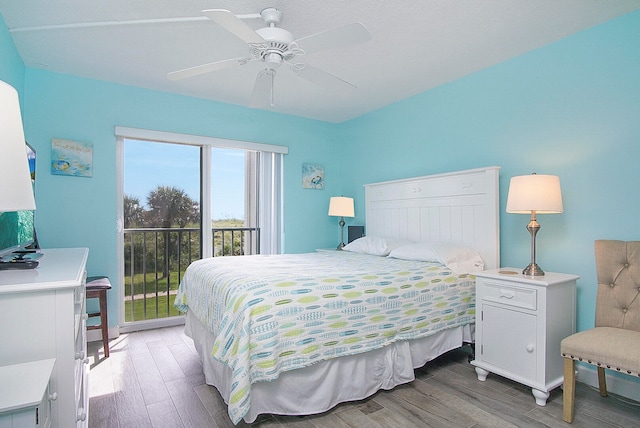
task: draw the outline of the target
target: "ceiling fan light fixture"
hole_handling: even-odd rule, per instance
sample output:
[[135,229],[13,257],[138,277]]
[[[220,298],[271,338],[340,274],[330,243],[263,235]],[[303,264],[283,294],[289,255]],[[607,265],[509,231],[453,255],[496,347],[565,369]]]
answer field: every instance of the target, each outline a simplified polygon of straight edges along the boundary
[[274,69],[279,67],[281,64],[283,60],[282,55],[276,52],[270,52],[264,55],[264,61],[268,68]]

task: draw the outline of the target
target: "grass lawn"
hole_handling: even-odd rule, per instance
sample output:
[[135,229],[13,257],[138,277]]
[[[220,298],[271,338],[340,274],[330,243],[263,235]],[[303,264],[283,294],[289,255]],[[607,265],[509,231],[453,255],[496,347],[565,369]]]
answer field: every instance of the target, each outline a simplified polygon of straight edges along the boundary
[[[172,293],[169,297],[169,308],[167,308],[167,296],[151,297],[134,299],[133,314],[131,308],[131,300],[125,300],[125,321],[128,322],[138,321],[151,319],[164,318],[172,316],[182,315],[173,305],[176,295]],[[145,300],[146,302],[146,312],[145,309]],[[156,303],[158,307],[156,309]]]
[[[161,294],[156,298],[156,278],[155,272],[144,275],[142,274],[136,274],[133,279],[134,283],[133,313],[132,315],[131,286],[131,277],[125,277],[125,321],[128,322],[152,319],[163,318],[180,315],[179,311],[172,306],[175,299],[175,292],[178,288],[179,284],[178,277],[178,272],[170,272],[169,281],[169,307],[167,307],[167,279],[160,276],[157,280],[158,293]],[[145,275],[146,277],[146,286],[145,283]]]
[[[133,278],[133,294],[137,295],[142,294],[151,294],[155,295],[156,287],[156,272],[150,272],[145,275],[141,274],[135,274]],[[171,271],[169,277],[169,289],[174,291],[178,289],[179,283],[178,271]],[[157,286],[159,292],[167,292],[167,278],[163,276],[161,272],[158,273]],[[125,296],[131,296],[131,277],[126,276],[124,280],[125,288]],[[184,269],[180,274],[180,279],[184,274]],[[145,282],[145,276],[146,278],[146,285]]]

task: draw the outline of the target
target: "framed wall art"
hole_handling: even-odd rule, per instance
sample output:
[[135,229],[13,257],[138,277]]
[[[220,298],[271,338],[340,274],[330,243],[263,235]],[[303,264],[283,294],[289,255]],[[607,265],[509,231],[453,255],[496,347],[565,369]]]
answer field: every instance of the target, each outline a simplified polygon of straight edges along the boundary
[[89,143],[58,139],[52,139],[51,162],[51,173],[55,175],[64,175],[82,177],[92,177],[93,145]]
[[310,189],[324,189],[324,168],[322,165],[310,163],[302,163],[302,187]]

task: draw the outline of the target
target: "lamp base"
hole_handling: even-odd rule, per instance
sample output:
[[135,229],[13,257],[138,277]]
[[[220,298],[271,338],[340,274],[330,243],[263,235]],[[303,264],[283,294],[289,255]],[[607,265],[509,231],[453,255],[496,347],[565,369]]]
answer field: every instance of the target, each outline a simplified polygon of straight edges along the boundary
[[344,217],[341,217],[341,219],[339,222],[341,237],[341,241],[339,245],[337,246],[337,250],[342,250],[345,245],[344,242],[344,226],[345,224]]
[[521,272],[525,275],[530,276],[544,276],[545,272],[535,263],[531,263]]

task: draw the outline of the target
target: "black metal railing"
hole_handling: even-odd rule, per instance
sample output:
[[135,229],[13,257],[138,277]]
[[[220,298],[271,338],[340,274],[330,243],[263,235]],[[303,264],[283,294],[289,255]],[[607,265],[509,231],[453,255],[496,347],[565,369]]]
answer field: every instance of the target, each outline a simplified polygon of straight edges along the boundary
[[257,228],[239,227],[241,228],[216,228],[212,229],[213,237],[213,256],[230,256],[255,254],[259,254],[260,230]]
[[[190,263],[201,258],[201,230],[197,228],[136,228],[124,230],[124,276],[125,321],[128,322],[176,316],[180,314],[173,306],[178,286],[186,269]],[[258,228],[239,227],[213,228],[213,256],[231,256],[259,254],[260,233]]]

